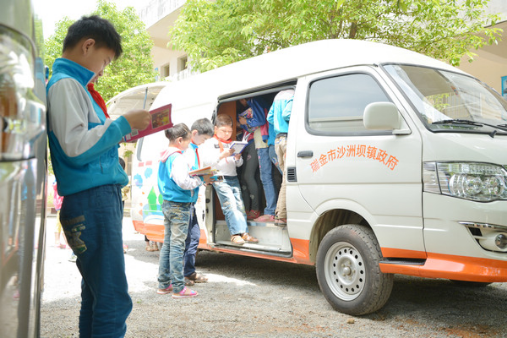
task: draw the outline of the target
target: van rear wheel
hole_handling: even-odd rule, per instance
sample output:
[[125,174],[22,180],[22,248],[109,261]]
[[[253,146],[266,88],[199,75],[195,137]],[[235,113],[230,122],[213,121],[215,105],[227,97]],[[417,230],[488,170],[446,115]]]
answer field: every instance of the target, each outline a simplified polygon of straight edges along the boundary
[[352,315],[362,315],[374,312],[383,307],[389,298],[393,285],[393,274],[385,274],[380,271],[379,263],[382,257],[379,245],[373,232],[370,228],[360,225],[344,225],[336,228],[327,233],[320,244],[317,255],[316,268],[319,286],[325,297],[335,310]]

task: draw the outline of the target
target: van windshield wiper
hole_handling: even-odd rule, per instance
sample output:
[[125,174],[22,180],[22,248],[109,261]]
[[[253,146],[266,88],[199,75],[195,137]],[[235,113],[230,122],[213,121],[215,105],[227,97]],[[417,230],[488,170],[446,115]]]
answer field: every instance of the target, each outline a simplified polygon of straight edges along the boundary
[[450,119],[446,120],[443,120],[434,122],[431,124],[459,124],[475,126],[481,127],[483,126],[487,126],[492,128],[499,129],[503,131],[507,131],[507,124],[497,125],[490,124],[481,122],[477,122],[469,120],[457,119]]
[[507,132],[507,124],[498,125],[494,125],[486,123],[480,123],[473,121],[469,120],[455,119],[449,119],[447,120],[443,120],[434,122],[431,124],[458,124],[475,126],[480,127],[487,126],[495,129],[494,131],[489,134],[493,139],[496,134],[497,132],[496,128],[497,129]]
[[469,120],[455,119],[448,119],[446,120],[436,121],[431,124],[464,124],[469,125],[482,127],[484,124]]

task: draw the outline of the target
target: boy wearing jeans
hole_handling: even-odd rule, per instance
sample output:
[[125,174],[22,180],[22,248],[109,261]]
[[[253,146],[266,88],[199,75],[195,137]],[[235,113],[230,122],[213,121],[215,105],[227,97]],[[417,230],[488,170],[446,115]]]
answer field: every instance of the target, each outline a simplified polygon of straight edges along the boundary
[[[207,282],[208,279],[204,276],[196,272],[195,261],[200,235],[200,230],[195,211],[195,204],[198,198],[197,192],[192,199],[192,204],[190,212],[190,218],[187,238],[185,242],[184,261],[184,268],[185,284],[190,287],[194,283],[202,283]],[[190,167],[196,169],[201,167],[201,162],[199,154],[198,146],[202,144],[207,140],[212,137],[214,133],[213,124],[206,117],[195,121],[192,125],[191,130],[191,141],[188,148],[184,153],[184,156],[187,160]]]
[[157,294],[167,294],[173,291],[172,298],[183,298],[196,297],[198,293],[186,288],[184,280],[183,257],[184,257],[185,241],[187,237],[191,208],[193,199],[198,193],[199,187],[205,182],[209,182],[211,175],[206,175],[202,178],[189,176],[189,171],[197,169],[196,167],[190,167],[187,160],[183,155],[191,141],[191,134],[186,124],[180,123],[165,131],[165,135],[169,140],[169,147],[161,156],[158,174],[158,187],[163,198],[162,211],[164,215],[164,243],[160,252],[158,281],[159,285]]
[[218,170],[217,175],[223,177],[223,181],[214,181],[213,185],[216,191],[231,234],[231,241],[233,244],[242,245],[246,242],[258,243],[257,239],[247,233],[247,219],[243,202],[241,196],[241,190],[237,176],[236,167],[241,166],[243,162],[241,154],[233,155],[235,150],[230,148],[231,136],[233,133],[233,123],[231,117],[227,115],[222,114],[217,116],[215,123],[215,133],[214,137],[205,142],[199,149],[204,167],[210,166]]
[[288,128],[292,109],[294,90],[292,89],[288,89],[279,92],[275,97],[272,105],[267,115],[267,119],[270,124],[273,124],[276,136],[275,143],[275,149],[278,160],[279,166],[283,174],[283,179],[278,198],[278,203],[276,208],[275,225],[284,226],[287,224],[286,195],[286,180],[285,169],[286,147]]
[[60,218],[68,243],[77,257],[76,264],[82,276],[82,297],[79,321],[80,337],[124,337],[126,330],[126,320],[132,308],[132,302],[128,292],[122,241],[122,208],[121,187],[128,183],[128,178],[118,161],[118,143],[133,129],[145,129],[150,121],[150,114],[143,110],[131,110],[114,121],[107,119],[102,110],[94,101],[86,87],[93,78],[103,73],[105,67],[122,53],[121,38],[110,22],[97,16],[83,17],[71,25],[64,40],[62,58],[56,59],[53,65],[53,75],[47,86],[48,118],[48,135],[53,167],[58,184],[58,192],[64,199],[60,213]]

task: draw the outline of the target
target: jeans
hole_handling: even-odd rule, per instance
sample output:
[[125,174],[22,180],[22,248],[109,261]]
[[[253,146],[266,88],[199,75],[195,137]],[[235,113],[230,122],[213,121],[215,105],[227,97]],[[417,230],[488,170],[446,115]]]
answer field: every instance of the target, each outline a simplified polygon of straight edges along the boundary
[[[259,167],[257,152],[253,140],[249,145],[246,146],[242,154],[244,162],[242,166],[242,180],[243,190],[249,192],[243,194],[243,198],[244,202],[249,209],[259,211],[260,209],[260,188],[257,182],[256,177],[256,173]],[[248,197],[249,201],[246,201]]]
[[230,231],[231,235],[241,234],[247,232],[247,223],[245,210],[243,202],[241,198],[241,190],[237,176],[226,176],[222,182],[213,182],[213,185],[216,191],[228,226]]
[[278,202],[276,210],[276,217],[280,219],[287,219],[286,202],[286,179],[285,170],[286,148],[286,144],[287,138],[284,134],[284,136],[277,136],[275,140],[275,150],[277,155],[280,168],[283,174],[282,184],[280,190],[278,198]]
[[269,154],[269,148],[259,148],[257,150],[259,161],[260,177],[263,185],[266,202],[266,206],[264,210],[264,214],[269,215],[274,215],[276,207],[277,201],[277,196],[275,192],[272,175],[272,163]]
[[162,211],[164,215],[164,225],[165,229],[164,236],[164,242],[160,252],[159,263],[159,271],[158,280],[160,289],[167,288],[172,282],[174,294],[182,291],[185,286],[183,272],[183,261],[185,245],[185,241],[187,237],[189,223],[191,203],[182,203],[163,200]]
[[132,309],[132,302],[128,292],[128,287],[125,270],[122,235],[122,225],[123,211],[120,185],[106,185],[65,196],[60,213],[60,219],[69,245],[77,256],[76,264],[82,276],[81,289],[81,306],[79,318],[79,327],[80,337],[110,337],[114,338],[123,337],[126,332],[126,320]]
[[277,155],[275,150],[275,146],[273,145],[269,145],[269,156],[272,162],[276,167],[280,173],[281,174],[283,174],[283,172],[280,167],[279,164]]
[[187,277],[193,274],[196,270],[195,265],[195,261],[197,249],[199,243],[200,235],[200,230],[195,211],[195,207],[196,206],[192,205],[190,211],[189,216],[190,214],[189,223],[188,234],[185,242],[184,259],[184,276]]

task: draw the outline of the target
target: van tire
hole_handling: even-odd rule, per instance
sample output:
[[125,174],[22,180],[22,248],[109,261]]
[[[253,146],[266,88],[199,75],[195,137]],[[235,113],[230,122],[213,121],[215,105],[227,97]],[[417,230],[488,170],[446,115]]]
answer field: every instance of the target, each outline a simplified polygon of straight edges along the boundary
[[[382,257],[381,251],[377,240],[372,230],[368,227],[361,225],[344,225],[333,229],[326,234],[319,246],[317,254],[316,269],[319,286],[325,297],[335,310],[350,315],[363,315],[375,312],[384,306],[391,294],[394,278],[393,274],[385,274],[380,271],[379,263]],[[341,265],[341,269],[337,266],[337,262]]]

